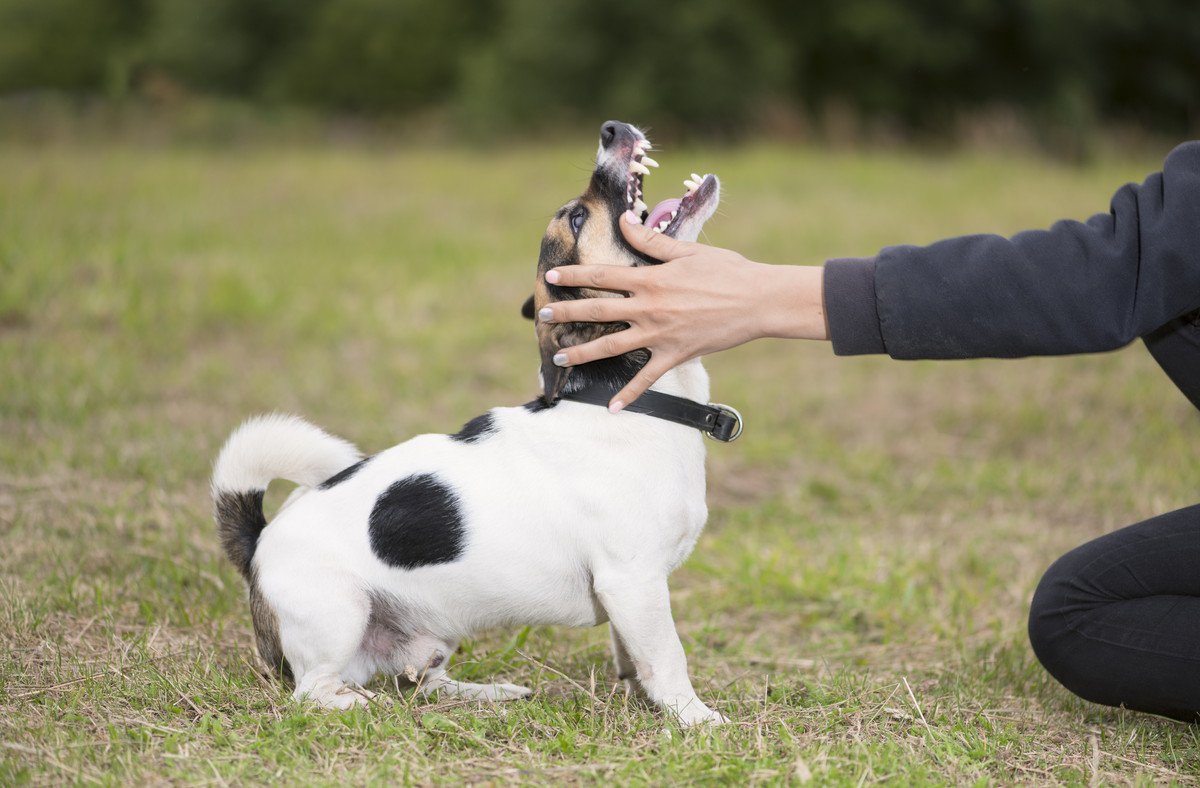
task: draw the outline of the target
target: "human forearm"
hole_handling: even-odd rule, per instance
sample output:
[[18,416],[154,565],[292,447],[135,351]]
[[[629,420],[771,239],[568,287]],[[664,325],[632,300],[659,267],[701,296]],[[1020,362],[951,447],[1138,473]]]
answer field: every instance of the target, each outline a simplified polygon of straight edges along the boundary
[[752,263],[756,270],[758,280],[755,286],[744,295],[747,310],[753,310],[756,337],[769,337],[820,340],[828,340],[829,332],[826,317],[823,291],[824,271],[819,266],[771,265]]

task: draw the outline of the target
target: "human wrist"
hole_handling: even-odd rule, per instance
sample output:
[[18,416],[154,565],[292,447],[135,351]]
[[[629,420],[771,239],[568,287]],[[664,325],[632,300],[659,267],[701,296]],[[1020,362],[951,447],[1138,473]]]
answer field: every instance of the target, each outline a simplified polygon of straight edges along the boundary
[[761,337],[828,340],[828,331],[824,309],[823,288],[823,268],[819,266],[755,264],[762,266],[757,278],[761,281],[759,332]]

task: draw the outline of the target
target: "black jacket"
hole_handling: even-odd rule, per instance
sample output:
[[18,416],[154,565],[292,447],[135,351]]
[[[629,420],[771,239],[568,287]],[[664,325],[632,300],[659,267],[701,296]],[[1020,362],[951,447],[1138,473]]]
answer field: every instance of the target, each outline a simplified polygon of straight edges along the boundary
[[834,351],[841,355],[885,352],[899,359],[936,359],[1054,355],[1113,350],[1141,337],[1157,361],[1193,404],[1200,408],[1200,142],[1188,142],[1169,153],[1161,173],[1150,175],[1141,185],[1127,184],[1114,195],[1109,213],[1095,215],[1085,223],[1061,220],[1048,230],[1026,231],[1007,239],[996,235],[974,235],[944,240],[925,247],[899,246],[886,248],[873,258],[828,261],[825,270],[825,304]]

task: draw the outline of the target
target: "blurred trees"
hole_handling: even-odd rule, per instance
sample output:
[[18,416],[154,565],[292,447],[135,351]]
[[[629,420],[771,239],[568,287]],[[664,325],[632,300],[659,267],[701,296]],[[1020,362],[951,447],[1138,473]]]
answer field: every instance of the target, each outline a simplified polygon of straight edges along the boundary
[[1192,0],[857,0],[659,0],[653,4],[631,0],[132,0],[0,0],[0,92],[49,89],[120,96],[154,82],[190,91],[358,111],[402,113],[442,107],[473,128],[514,128],[520,125],[618,115],[715,131],[736,130],[755,121],[764,107],[793,108],[817,118],[834,107],[915,130],[938,130],[957,114],[993,107],[1015,107],[1028,117],[1083,123],[1098,119],[1130,121],[1165,132],[1193,131],[1200,122],[1200,4]]

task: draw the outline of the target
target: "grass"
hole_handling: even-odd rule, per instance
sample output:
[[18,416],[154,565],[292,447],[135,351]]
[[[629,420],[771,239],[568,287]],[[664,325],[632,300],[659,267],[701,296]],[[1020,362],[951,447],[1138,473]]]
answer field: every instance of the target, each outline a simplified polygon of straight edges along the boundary
[[[0,783],[486,782],[749,783],[1196,783],[1200,769],[1196,728],[1077,701],[1041,670],[1024,639],[1024,616],[1039,575],[1059,553],[1116,527],[1195,502],[1197,416],[1138,346],[1096,357],[943,363],[833,358],[827,346],[761,342],[709,360],[716,398],[741,408],[749,423],[741,442],[710,447],[710,523],[693,556],[673,579],[675,611],[699,693],[735,721],[715,731],[681,731],[619,688],[608,664],[605,629],[496,631],[467,644],[456,658],[461,678],[499,677],[536,688],[532,701],[496,707],[462,702],[419,703],[382,685],[395,703],[369,711],[324,715],[296,705],[256,674],[243,587],[217,548],[206,491],[210,462],[229,430],[250,413],[294,410],[373,452],[421,431],[449,431],[490,406],[527,401],[535,390],[535,343],[517,308],[530,290],[538,240],[550,212],[583,187],[593,140],[578,138],[557,148],[492,151],[301,145],[210,147],[11,143],[0,148],[0,706]],[[1162,154],[1125,153],[1073,169],[1026,155],[858,153],[772,147],[675,151],[666,143],[650,195],[662,196],[693,168],[722,174],[727,198],[707,237],[762,261],[801,264],[969,231],[1009,232],[1104,210],[1113,189],[1158,167]]]

